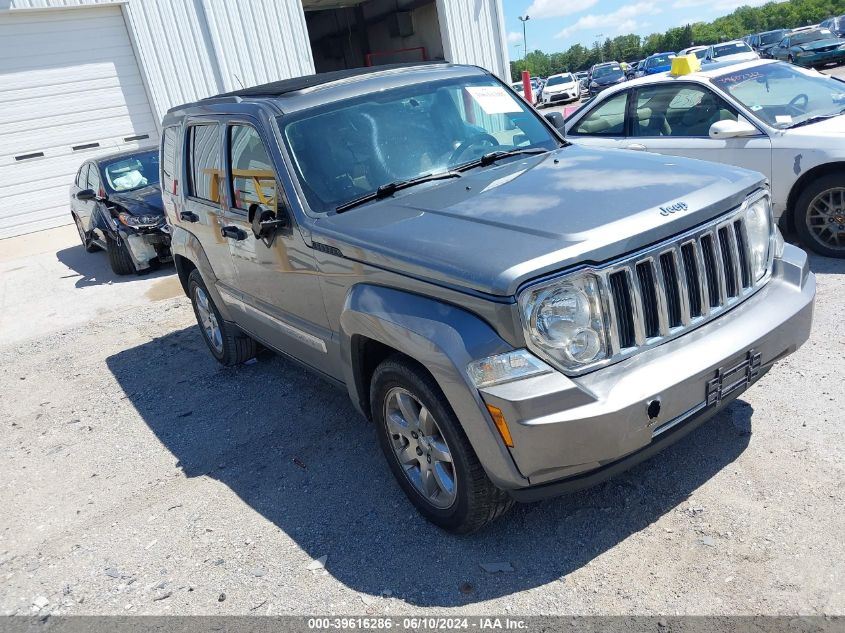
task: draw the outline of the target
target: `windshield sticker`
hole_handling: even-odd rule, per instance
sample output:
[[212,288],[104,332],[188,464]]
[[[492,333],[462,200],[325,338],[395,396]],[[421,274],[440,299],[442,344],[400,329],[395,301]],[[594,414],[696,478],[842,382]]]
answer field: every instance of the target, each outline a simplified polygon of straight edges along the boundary
[[792,116],[788,115],[776,115],[775,120],[776,118],[776,123],[783,124],[791,124],[793,120]]
[[487,114],[491,115],[495,114],[516,113],[522,112],[522,109],[516,100],[504,88],[497,86],[472,86],[464,88]]

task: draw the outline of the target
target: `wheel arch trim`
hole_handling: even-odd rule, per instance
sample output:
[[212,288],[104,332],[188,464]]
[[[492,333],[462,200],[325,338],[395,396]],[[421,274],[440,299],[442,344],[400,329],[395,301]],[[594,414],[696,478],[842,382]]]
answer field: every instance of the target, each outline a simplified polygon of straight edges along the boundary
[[366,415],[369,397],[368,379],[360,372],[362,365],[359,355],[361,337],[374,341],[408,357],[423,366],[432,376],[454,412],[487,474],[496,485],[503,488],[514,488],[527,485],[528,481],[518,470],[509,451],[502,442],[477,390],[464,369],[471,361],[513,349],[482,319],[459,307],[413,293],[375,285],[360,284],[352,287],[348,293],[340,319],[339,341],[345,382],[351,399],[357,408]]

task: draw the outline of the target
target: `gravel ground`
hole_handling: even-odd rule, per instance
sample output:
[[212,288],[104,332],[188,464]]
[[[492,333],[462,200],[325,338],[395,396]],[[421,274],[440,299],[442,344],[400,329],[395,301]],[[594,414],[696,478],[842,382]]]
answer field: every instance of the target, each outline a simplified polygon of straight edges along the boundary
[[[373,428],[355,413],[345,394],[273,354],[231,370],[217,366],[205,348],[189,305],[169,269],[153,277],[111,278],[103,254],[84,255],[69,230],[61,250],[0,260],[0,307],[3,319],[35,325],[0,331],[0,614],[400,614],[430,611],[470,614],[845,614],[843,377],[845,366],[842,320],[845,262],[813,257],[819,285],[813,338],[722,413],[669,450],[611,482],[573,496],[519,507],[483,533],[461,538],[444,533],[419,518],[396,486],[377,448]],[[489,573],[484,563],[507,563],[508,572]],[[109,299],[108,288],[129,297],[130,304]],[[36,319],[45,309],[57,319]],[[310,569],[325,556],[325,569]]]

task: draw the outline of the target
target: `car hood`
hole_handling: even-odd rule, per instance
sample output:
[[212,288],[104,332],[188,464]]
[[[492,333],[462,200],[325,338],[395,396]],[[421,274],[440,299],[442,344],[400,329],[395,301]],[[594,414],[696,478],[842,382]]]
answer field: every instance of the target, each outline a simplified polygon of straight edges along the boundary
[[461,178],[418,186],[390,198],[317,219],[310,239],[339,249],[348,258],[441,284],[504,297],[514,296],[521,285],[530,280],[577,264],[601,263],[679,233],[740,204],[745,196],[763,183],[761,174],[713,163],[652,154],[632,155],[631,151],[591,149],[571,145],[540,156],[504,160],[501,165],[473,170]]
[[810,42],[796,46],[799,48],[806,51],[812,51],[827,48],[834,46],[838,46],[845,43],[845,40],[837,38],[828,38],[828,39]]
[[158,184],[154,184],[139,189],[111,194],[109,196],[109,201],[116,203],[123,207],[129,213],[133,215],[145,215],[164,214],[164,208],[161,194],[161,190]]
[[784,130],[789,137],[797,136],[808,137],[820,137],[821,141],[818,145],[812,145],[818,149],[823,149],[829,146],[824,140],[832,137],[837,138],[837,144],[841,143],[841,136],[845,135],[845,115],[835,116],[835,117],[790,130]]
[[571,82],[567,83],[561,84],[556,84],[552,86],[548,86],[548,85],[544,87],[544,91],[553,92],[559,92],[565,90],[574,88],[577,84],[577,82]]

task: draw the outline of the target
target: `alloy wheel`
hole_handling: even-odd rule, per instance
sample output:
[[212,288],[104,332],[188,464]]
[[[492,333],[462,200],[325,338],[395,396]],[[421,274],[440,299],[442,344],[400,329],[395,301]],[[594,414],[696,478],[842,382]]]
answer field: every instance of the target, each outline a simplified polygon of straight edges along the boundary
[[396,386],[388,392],[384,402],[384,418],[393,451],[406,476],[418,492],[430,503],[437,508],[444,509],[454,504],[457,494],[456,473],[450,449],[432,413],[410,391]]
[[207,294],[203,288],[197,286],[194,291],[195,301],[200,323],[207,341],[218,354],[223,354],[223,335],[214,310],[211,306]]
[[811,236],[823,246],[840,251],[845,251],[845,188],[837,187],[820,192],[810,203],[805,218],[805,222]]

